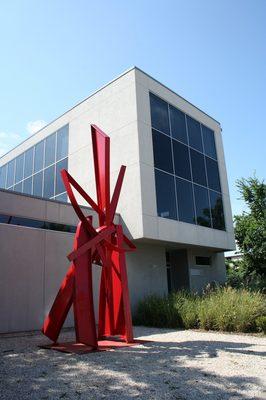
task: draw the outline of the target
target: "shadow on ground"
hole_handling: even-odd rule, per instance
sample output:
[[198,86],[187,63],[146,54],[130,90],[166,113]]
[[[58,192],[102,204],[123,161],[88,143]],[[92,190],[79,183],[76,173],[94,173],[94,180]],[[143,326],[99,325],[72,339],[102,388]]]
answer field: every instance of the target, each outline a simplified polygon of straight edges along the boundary
[[[251,344],[230,341],[230,336],[224,341],[191,340],[178,342],[174,341],[160,341],[148,342],[140,346],[125,348],[109,352],[100,352],[81,355],[66,354],[48,350],[39,349],[37,345],[46,341],[40,336],[35,335],[16,338],[9,337],[0,339],[0,354],[1,358],[0,369],[0,399],[135,399],[177,399],[181,400],[222,399],[262,399],[262,397],[249,397],[250,387],[260,387],[259,378],[243,376],[237,367],[234,376],[223,376],[219,374],[219,350],[232,354],[258,357],[264,353],[253,351]],[[212,362],[216,372],[206,372],[205,366]],[[65,333],[63,339],[68,340],[74,334]],[[149,334],[158,333],[158,330],[149,332]],[[193,365],[187,365],[191,360]]]

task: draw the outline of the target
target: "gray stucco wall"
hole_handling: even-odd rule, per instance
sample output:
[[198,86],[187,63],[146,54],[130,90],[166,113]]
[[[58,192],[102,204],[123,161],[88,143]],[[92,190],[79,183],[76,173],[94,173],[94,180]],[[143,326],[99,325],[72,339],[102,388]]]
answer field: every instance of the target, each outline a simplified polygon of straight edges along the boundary
[[[0,254],[1,264],[0,287],[0,333],[9,332],[35,330],[41,328],[44,318],[51,306],[69,265],[66,255],[72,250],[74,235],[70,233],[11,225],[0,223]],[[127,254],[127,264],[131,302],[133,311],[140,298],[151,293],[164,294],[167,290],[164,247],[155,245],[138,243],[136,252]],[[71,205],[49,201],[0,190],[0,213],[67,224],[76,224],[77,220]],[[94,303],[96,316],[98,312],[98,306],[99,280],[101,267],[93,266]],[[73,317],[71,311],[64,326],[73,326]],[[92,210],[83,208],[85,214],[93,214]],[[117,223],[120,216],[116,216]]]
[[[194,245],[212,248],[219,251],[234,249],[234,237],[230,202],[223,148],[221,130],[219,123],[179,96],[137,68],[133,68],[128,71],[68,111],[35,134],[0,159],[1,166],[64,125],[69,123],[69,141],[68,170],[84,189],[95,199],[95,186],[92,147],[90,132],[90,124],[96,124],[111,137],[111,158],[110,169],[111,191],[113,190],[121,164],[127,167],[117,211],[122,217],[133,239],[151,239],[176,243],[181,243],[187,246]],[[219,165],[226,223],[226,231],[220,231],[157,216],[151,124],[149,104],[149,90],[214,130],[216,139],[218,161]],[[79,204],[84,204],[84,200],[78,195]]]
[[[0,332],[26,331],[40,329],[46,314],[49,310],[69,266],[66,256],[72,248],[74,235],[69,233],[46,231],[38,229],[0,224],[1,260],[0,301]],[[131,303],[133,310],[140,299],[146,295],[153,293],[161,295],[167,292],[167,286],[164,253],[164,249],[156,246],[139,244],[136,253],[127,255],[127,264]],[[94,283],[94,302],[96,317],[98,310],[99,277],[102,268],[95,265],[93,269]],[[73,326],[72,311],[66,321],[65,326]]]
[[[122,222],[126,232],[137,241],[137,253],[127,254],[129,282],[133,310],[141,297],[153,293],[164,294],[167,290],[167,283],[165,261],[165,247],[169,244],[178,248],[190,248],[194,246],[205,255],[210,251],[213,259],[212,268],[194,266],[195,252],[188,250],[190,274],[190,286],[197,290],[212,280],[223,282],[225,278],[225,271],[222,253],[214,252],[234,248],[234,238],[231,211],[221,133],[219,124],[189,103],[142,72],[134,68],[68,111],[0,159],[1,166],[64,125],[69,123],[69,171],[92,197],[95,198],[95,188],[90,130],[90,123],[98,124],[111,138],[111,189],[113,189],[120,165],[125,164],[127,169],[118,208],[122,218],[116,217]],[[225,232],[163,218],[157,217],[149,105],[148,97],[149,89],[169,102],[213,129],[216,137],[227,228]],[[68,266],[66,255],[72,248],[73,235],[67,233],[53,232],[0,224],[0,255],[1,265],[0,288],[0,331],[39,329],[45,314],[48,311]],[[58,223],[77,224],[78,220],[71,206],[21,195],[0,191],[0,213],[36,218]],[[97,289],[100,269],[95,267],[94,284]],[[95,306],[97,310],[97,290],[95,290]],[[70,317],[66,323],[72,324]],[[87,209],[90,214],[95,215],[91,210]],[[78,197],[82,205],[83,200]],[[150,243],[144,243],[148,239]]]
[[[0,254],[1,264],[0,287],[0,332],[8,332],[34,330],[41,328],[44,318],[51,306],[69,265],[66,255],[72,250],[74,235],[70,233],[54,231],[11,225],[0,223]],[[167,281],[165,251],[167,243],[154,242],[145,243],[140,241],[136,241],[137,248],[136,252],[127,254],[127,265],[132,311],[134,311],[139,300],[144,297],[151,294],[163,295],[167,293]],[[73,225],[77,224],[77,219],[71,205],[35,198],[6,191],[0,190],[0,213]],[[200,290],[209,282],[214,280],[220,282],[225,281],[225,270],[223,253],[217,253],[200,247],[193,249],[188,249],[188,261],[190,276],[190,287],[195,290]],[[98,292],[101,267],[93,266],[95,315],[98,315]],[[212,266],[202,266],[195,265],[195,256],[212,256]],[[71,311],[64,326],[72,326],[74,322]],[[86,214],[93,214],[92,210],[88,208],[82,208]],[[115,222],[119,221],[118,215]]]

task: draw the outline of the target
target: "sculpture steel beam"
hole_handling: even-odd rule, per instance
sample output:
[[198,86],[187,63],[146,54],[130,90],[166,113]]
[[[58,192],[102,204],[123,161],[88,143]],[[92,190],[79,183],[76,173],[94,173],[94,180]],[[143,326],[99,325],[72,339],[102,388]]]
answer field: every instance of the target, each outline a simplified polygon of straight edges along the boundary
[[[121,225],[113,223],[125,172],[126,166],[121,166],[113,194],[110,200],[110,138],[95,125],[91,125],[95,176],[97,195],[97,203],[87,194],[65,169],[60,172],[70,201],[80,221],[76,231],[73,251],[67,256],[71,264],[63,281],[51,309],[44,322],[42,332],[55,343],[57,341],[59,334],[71,306],[73,304],[76,338],[77,343],[81,343],[91,347],[91,349],[98,349],[98,339],[103,339],[112,336],[117,336],[129,343],[133,342],[132,324],[127,276],[125,252],[135,250],[134,244],[125,236]],[[93,300],[92,271],[92,263],[102,266],[99,296],[99,314],[98,335],[96,329]],[[98,215],[99,227],[95,229],[92,223],[92,216],[85,216],[77,202],[72,187],[76,190]]]

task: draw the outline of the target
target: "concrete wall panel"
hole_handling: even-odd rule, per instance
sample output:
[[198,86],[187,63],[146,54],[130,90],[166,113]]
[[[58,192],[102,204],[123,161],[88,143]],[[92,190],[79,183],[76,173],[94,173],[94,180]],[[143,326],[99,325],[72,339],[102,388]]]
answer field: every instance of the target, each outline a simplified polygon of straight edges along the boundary
[[131,303],[132,309],[135,310],[138,302],[143,297],[153,294],[157,294],[162,296],[167,293],[167,276],[166,271],[165,248],[161,246],[150,244],[143,244],[137,243],[137,252],[127,254],[127,266]]
[[28,228],[4,225],[0,223],[0,251],[1,267],[0,290],[0,332],[19,331],[38,329],[41,327],[43,320],[43,287],[44,283],[43,279],[44,261],[45,252],[44,247],[44,240],[45,232],[40,230]]

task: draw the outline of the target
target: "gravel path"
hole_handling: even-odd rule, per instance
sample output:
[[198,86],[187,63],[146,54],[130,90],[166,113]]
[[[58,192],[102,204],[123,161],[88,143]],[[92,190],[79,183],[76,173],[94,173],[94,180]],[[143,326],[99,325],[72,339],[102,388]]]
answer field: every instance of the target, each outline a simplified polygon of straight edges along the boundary
[[[83,355],[68,354],[37,348],[38,344],[47,344],[46,338],[38,334],[26,334],[0,335],[0,399],[10,400],[27,399],[87,399],[165,399],[190,400],[265,399],[263,392],[263,379],[265,375],[265,365],[264,360],[266,339],[262,337],[192,331],[177,331],[138,327],[134,329],[136,337],[154,341],[129,348],[123,348],[113,351],[92,353]],[[66,331],[61,336],[61,341],[73,340],[74,335],[73,331]]]

